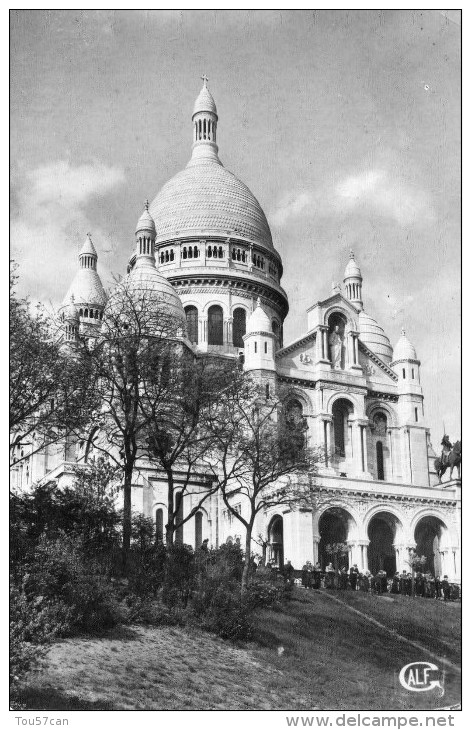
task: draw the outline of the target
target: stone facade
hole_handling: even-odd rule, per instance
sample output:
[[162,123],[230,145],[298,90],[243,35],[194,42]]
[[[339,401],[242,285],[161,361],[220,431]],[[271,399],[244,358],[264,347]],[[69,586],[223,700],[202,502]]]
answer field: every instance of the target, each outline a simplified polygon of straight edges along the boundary
[[[306,333],[291,344],[283,344],[283,323],[288,311],[288,297],[281,286],[282,260],[274,248],[268,223],[256,197],[220,162],[216,140],[218,114],[205,80],[192,117],[193,152],[187,167],[162,188],[143,217],[155,223],[151,266],[158,266],[152,281],[170,281],[184,308],[189,341],[200,356],[211,351],[235,359],[243,350],[246,371],[260,372],[292,387],[308,428],[309,444],[322,447],[323,460],[315,479],[319,489],[311,508],[271,510],[260,515],[253,534],[267,543],[269,556],[277,562],[289,559],[297,569],[307,560],[324,563],[329,559],[325,547],[328,542],[346,542],[345,560],[363,570],[384,568],[388,573],[406,568],[411,548],[427,556],[427,568],[459,582],[461,480],[454,480],[440,486],[433,470],[434,455],[424,414],[424,396],[420,382],[420,362],[404,331],[394,350],[382,327],[363,308],[363,275],[352,251],[346,267],[343,285],[334,285],[330,294],[307,309]],[[206,537],[214,547],[227,540],[244,540],[242,524],[229,514],[216,494],[205,503],[198,516],[184,525],[181,538],[196,547]],[[92,457],[94,435],[85,435],[82,442],[35,455],[14,477],[23,486],[41,478],[71,480],[71,462]],[[96,269],[96,251],[88,240],[80,258],[81,271],[63,303],[70,309],[70,297],[80,303],[80,332],[86,331],[85,306],[102,316],[104,303]],[[163,525],[166,521],[166,484],[161,474],[149,463],[140,465],[133,496],[133,508]],[[127,266],[131,276],[139,256],[139,248]],[[193,495],[184,499],[184,510],[190,511]],[[204,475],[195,476],[195,484],[204,483]],[[235,508],[243,513],[247,506],[240,502]],[[261,545],[254,543],[254,552],[262,553]],[[88,280],[92,291],[85,291]]]

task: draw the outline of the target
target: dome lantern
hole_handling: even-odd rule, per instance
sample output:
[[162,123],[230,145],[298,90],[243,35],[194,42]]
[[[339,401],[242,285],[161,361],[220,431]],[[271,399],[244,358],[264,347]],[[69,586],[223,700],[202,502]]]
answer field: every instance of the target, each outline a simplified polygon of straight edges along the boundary
[[344,279],[344,283],[347,297],[357,309],[361,311],[363,309],[362,292],[362,276],[361,271],[355,259],[354,252],[350,249],[350,258],[345,270]]
[[195,161],[208,159],[220,163],[218,156],[218,147],[216,143],[218,118],[216,105],[207,85],[208,79],[204,73],[202,76],[203,86],[195,102],[192,115],[193,131],[193,154],[189,164]]
[[97,253],[92,241],[90,233],[87,233],[87,237],[85,241],[79,254],[79,258],[80,268],[85,269],[91,269],[96,271],[97,267],[97,260],[98,258]]
[[146,199],[144,206],[144,210],[138,221],[136,228],[136,265],[145,260],[155,266],[155,246],[156,230],[154,220],[149,211],[149,203]]

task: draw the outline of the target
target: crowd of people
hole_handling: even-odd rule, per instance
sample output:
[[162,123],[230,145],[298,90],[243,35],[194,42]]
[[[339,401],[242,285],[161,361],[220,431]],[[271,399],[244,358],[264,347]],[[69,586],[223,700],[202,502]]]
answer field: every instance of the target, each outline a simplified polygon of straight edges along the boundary
[[331,562],[323,570],[319,562],[313,565],[308,561],[303,567],[301,573],[301,585],[305,588],[320,589],[357,590],[380,595],[387,593],[438,599],[446,601],[453,600],[460,597],[459,587],[448,580],[448,576],[434,576],[430,573],[399,571],[395,572],[392,578],[388,578],[386,571],[380,570],[374,575],[368,570],[361,572],[356,564],[349,568],[335,569]]

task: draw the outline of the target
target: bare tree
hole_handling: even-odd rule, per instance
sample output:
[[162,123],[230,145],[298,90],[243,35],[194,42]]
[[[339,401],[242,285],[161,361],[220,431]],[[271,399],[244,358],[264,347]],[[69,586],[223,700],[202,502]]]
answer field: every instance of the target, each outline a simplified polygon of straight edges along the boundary
[[[179,358],[173,358],[168,367],[167,397],[158,400],[145,398],[141,399],[141,407],[148,417],[147,453],[152,462],[158,464],[165,473],[167,481],[167,507],[168,519],[165,528],[167,545],[172,545],[176,531],[197,514],[203,504],[219,487],[218,481],[213,479],[206,469],[206,458],[213,452],[212,432],[208,425],[218,408],[220,395],[231,376],[227,366],[222,359],[206,357],[197,359],[183,352]],[[190,510],[183,511],[184,498],[190,494],[196,498]]]
[[170,402],[172,381],[169,376],[174,362],[184,355],[187,347],[182,337],[183,323],[168,305],[163,297],[151,289],[147,290],[136,287],[131,279],[126,279],[117,286],[109,300],[100,334],[90,348],[89,357],[93,364],[97,409],[94,415],[94,425],[99,428],[101,440],[96,442],[97,448],[105,452],[120,467],[123,479],[123,566],[126,570],[131,538],[131,501],[133,476],[139,456],[145,454],[146,441],[153,416],[161,411],[161,404]]
[[16,267],[14,264],[10,276],[10,393],[9,410],[10,432],[10,466],[15,467],[26,458],[50,445],[63,441],[70,435],[84,427],[90,417],[93,401],[89,364],[78,350],[73,357],[61,348],[57,321],[39,305],[33,309],[28,299],[17,297],[15,289],[17,278],[15,274]]
[[[278,388],[277,392],[270,393],[262,379],[234,371],[230,382],[221,394],[218,406],[209,425],[213,440],[212,460],[208,465],[221,491],[222,498],[229,513],[245,527],[245,560],[241,590],[245,591],[249,582],[252,534],[256,517],[262,511],[283,505],[295,506],[299,496],[298,478],[315,469],[317,459],[315,453],[307,446],[306,435],[307,426],[303,418],[290,414],[289,404],[294,396],[289,388]],[[241,511],[234,509],[237,497],[241,499]]]

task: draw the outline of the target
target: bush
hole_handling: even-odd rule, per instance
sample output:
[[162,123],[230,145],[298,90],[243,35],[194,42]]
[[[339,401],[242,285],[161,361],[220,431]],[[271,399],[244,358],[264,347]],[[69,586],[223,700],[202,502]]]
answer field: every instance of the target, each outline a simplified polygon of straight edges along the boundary
[[286,596],[286,586],[282,583],[265,580],[258,580],[254,578],[247,590],[245,598],[246,603],[250,611],[259,608],[268,608],[279,607]]
[[185,608],[195,584],[196,574],[196,568],[195,555],[192,547],[188,545],[178,544],[174,544],[167,551],[167,557],[165,567],[165,576],[162,589],[162,598],[164,602],[171,606],[173,606],[180,602]]
[[130,567],[128,583],[129,589],[132,593],[138,596],[155,596],[164,583],[166,574],[167,552],[164,545],[160,543],[148,545],[141,550],[136,548],[132,548],[129,558],[129,563]]
[[217,586],[214,591],[206,592],[206,600],[208,601],[206,609],[201,617],[201,625],[204,629],[215,633],[223,639],[247,641],[251,638],[253,630],[249,618],[250,610],[246,603],[241,599],[239,589],[237,593],[227,591],[227,587],[223,586]]
[[12,584],[10,588],[10,682],[14,684],[41,659],[47,649],[47,645],[54,637],[67,635],[70,631],[72,618],[70,609],[65,604],[58,600],[49,601],[40,595],[29,599],[22,588]]
[[113,584],[100,574],[99,567],[84,559],[80,540],[63,536],[53,541],[43,537],[38,544],[33,561],[27,567],[23,582],[25,593],[29,601],[41,596],[49,602],[56,600],[70,608],[70,631],[98,631],[116,626],[120,619],[120,610]]

